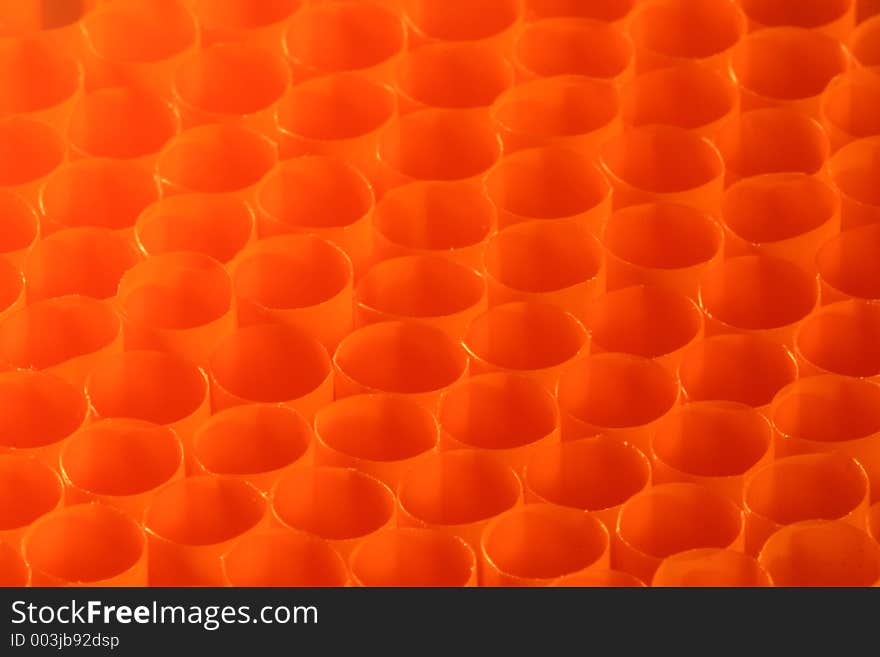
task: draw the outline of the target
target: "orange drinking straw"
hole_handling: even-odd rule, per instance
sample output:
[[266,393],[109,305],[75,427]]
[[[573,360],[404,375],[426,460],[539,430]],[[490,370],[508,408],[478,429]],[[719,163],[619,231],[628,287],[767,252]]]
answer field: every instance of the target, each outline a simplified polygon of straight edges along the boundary
[[500,51],[485,43],[477,42],[440,42],[419,47],[411,51],[403,58],[395,74],[395,89],[398,94],[401,114],[428,107],[440,108],[484,110],[492,105],[497,98],[514,84],[513,68]]
[[880,347],[874,339],[880,329],[880,305],[860,300],[848,300],[825,306],[804,321],[795,336],[795,349],[802,374],[831,373],[880,380]]
[[651,486],[651,464],[647,457],[633,445],[616,438],[601,435],[567,442],[545,445],[533,452],[525,468],[523,477],[527,502],[546,502],[587,511],[598,518],[611,532],[616,527],[621,506],[630,498]]
[[230,276],[219,262],[203,254],[181,251],[151,256],[127,271],[120,281],[117,298],[125,320],[126,347],[130,349],[161,349],[169,351],[200,364],[206,363],[217,344],[234,330],[235,322],[234,296]]
[[69,295],[79,295],[100,299],[108,299],[115,296],[122,275],[142,259],[142,255],[126,236],[106,228],[84,227],[66,229],[53,234],[37,243],[27,257],[24,268],[24,275],[27,282],[26,294],[29,304],[40,300]]
[[594,352],[622,352],[653,359],[676,373],[684,350],[703,335],[703,317],[698,306],[689,298],[676,292],[655,286],[633,286],[607,293],[596,300],[589,309],[589,320],[585,324],[591,333],[591,347]]
[[741,551],[743,524],[742,511],[726,497],[702,485],[691,483],[670,483],[655,486],[633,497],[622,506],[613,545],[612,567],[634,575],[645,581],[650,581],[664,559],[675,554],[698,548],[720,548]]
[[256,3],[251,0],[192,0],[191,4],[201,29],[202,43],[207,46],[217,43],[232,42],[249,42],[270,44],[280,52],[284,27],[289,18],[303,7],[305,0],[276,0]]
[[454,535],[464,540],[473,548],[478,549],[483,529],[490,519],[516,506],[522,499],[522,486],[513,470],[492,454],[484,450],[460,449],[433,454],[409,470],[401,479],[397,494],[400,510],[398,521],[401,527],[428,527]]
[[390,81],[394,67],[407,46],[407,33],[400,16],[395,12],[375,2],[356,2],[352,0],[342,0],[336,2],[312,3],[293,15],[288,22],[283,38],[283,45],[295,82],[338,72],[357,71],[383,82]]
[[842,454],[826,453],[822,454],[807,454],[783,458],[763,467],[748,478],[742,491],[745,513],[745,548],[748,554],[757,555],[769,537],[783,527],[799,521],[823,519],[832,520],[842,519],[859,528],[864,526],[868,510],[869,482],[863,467],[855,460]]
[[[43,515],[61,506],[64,496],[61,480],[55,470],[39,460],[20,454],[1,454],[0,459],[0,494],[4,500],[8,500],[0,510],[0,541],[18,549],[21,539],[27,528]],[[66,502],[71,503],[69,497]]]
[[739,113],[739,95],[737,87],[729,77],[704,65],[692,62],[685,62],[671,67],[643,73],[626,84],[621,91],[621,112],[624,124],[628,126],[638,126],[654,124],[668,124],[691,130],[702,136],[711,138],[729,121],[734,120]]
[[726,170],[726,183],[730,184],[742,178],[764,174],[790,172],[798,172],[810,175],[824,173],[830,151],[829,139],[819,122],[802,112],[786,107],[775,107],[744,112],[723,126],[715,137],[715,142],[724,159]]
[[0,256],[0,320],[19,309],[24,303],[24,278],[20,269],[8,258]]
[[0,324],[0,360],[15,368],[46,370],[80,386],[95,363],[106,355],[115,354],[122,350],[122,326],[120,318],[110,305],[88,297],[64,296],[37,302],[20,309],[6,317]]
[[272,508],[275,521],[284,526],[304,531],[327,540],[347,559],[354,547],[366,538],[381,530],[396,525],[395,498],[391,490],[379,480],[354,469],[321,467],[317,468],[299,468],[288,471],[277,483],[272,493]]
[[461,345],[439,329],[414,320],[380,322],[363,327],[348,335],[340,344],[333,357],[336,376],[335,387],[336,399],[366,392],[387,392],[407,395],[432,410],[443,391],[466,376],[468,357]]
[[22,541],[22,553],[31,570],[33,586],[143,587],[147,585],[147,547],[143,529],[133,520],[118,510],[102,504],[92,503],[65,507],[44,516],[30,526]]
[[538,381],[510,372],[495,372],[472,377],[452,388],[441,397],[437,412],[440,428],[440,450],[447,450],[467,448],[489,451],[517,472],[521,472],[532,453],[544,446],[559,443],[559,414],[551,394]]
[[505,154],[521,149],[553,145],[566,147],[580,152],[591,159],[595,157],[603,143],[621,129],[617,86],[606,80],[598,80],[576,75],[565,75],[539,79],[516,85],[498,98],[491,108],[491,116],[503,143]]
[[508,511],[492,520],[484,530],[481,543],[481,566],[480,583],[484,586],[544,586],[563,576],[609,568],[609,533],[600,521],[583,511],[547,504],[530,504]]
[[788,261],[765,255],[751,255],[732,258],[707,271],[700,285],[699,300],[706,317],[706,335],[711,336],[724,333],[739,332],[757,333],[786,345],[791,345],[798,323],[816,309],[819,299],[819,284],[816,276]]
[[638,578],[625,572],[613,570],[603,570],[599,569],[567,575],[553,581],[549,586],[560,587],[589,588],[642,588],[646,585]]
[[699,283],[705,271],[722,260],[724,236],[721,226],[709,215],[687,205],[660,202],[629,207],[612,214],[604,231],[603,242],[607,252],[607,284],[609,291],[634,285],[651,285],[681,293],[693,299],[697,298]]
[[233,196],[210,194],[183,194],[163,198],[145,207],[138,217],[134,229],[136,241],[142,251],[149,256],[178,251],[192,251],[209,256],[224,264],[228,263],[243,250],[253,238],[255,231],[255,220],[253,211],[246,202]]
[[480,270],[482,266],[485,241],[494,230],[497,212],[493,204],[481,190],[463,183],[449,182],[418,182],[393,189],[377,204],[372,223],[375,259],[383,260],[398,256],[436,253],[445,255],[465,265]]
[[861,21],[850,34],[847,44],[851,53],[858,64],[865,67],[880,67],[880,48],[878,38],[880,34],[880,18],[874,16]]
[[506,55],[510,53],[516,35],[520,29],[524,7],[521,0],[484,0],[477,5],[467,0],[403,0],[402,7],[410,40],[415,45],[431,41],[485,41],[494,49]]
[[176,109],[160,97],[131,87],[111,87],[98,89],[85,94],[73,107],[67,129],[67,137],[71,147],[71,154],[73,158],[98,157],[135,160],[149,168],[151,173],[157,156],[168,141],[180,131],[180,119]]
[[213,415],[198,428],[193,439],[193,454],[195,465],[204,472],[240,478],[267,494],[275,483],[288,468],[306,461],[311,452],[312,430],[309,424],[298,412],[281,405],[259,404],[249,404],[226,409]]
[[500,228],[533,219],[564,220],[580,224],[598,235],[606,223],[611,207],[611,187],[603,174],[583,153],[566,148],[549,146],[541,148],[522,150],[503,158],[485,180],[486,191],[498,209]]
[[27,587],[30,583],[30,569],[23,559],[17,547],[13,547],[7,543],[0,541],[0,587]]
[[753,557],[735,551],[715,548],[706,548],[691,550],[673,555],[663,560],[653,576],[652,587],[770,587],[772,583],[769,576]]
[[230,586],[253,587],[338,587],[345,586],[349,578],[345,560],[323,539],[301,532],[285,528],[277,528],[251,534],[241,539],[223,557],[224,583]]
[[211,384],[212,410],[216,411],[233,406],[257,402],[264,403],[282,403],[300,412],[309,421],[317,410],[333,399],[333,381],[331,361],[326,349],[320,342],[300,330],[279,324],[266,323],[240,328],[220,341],[209,361]]
[[832,452],[850,456],[859,461],[866,471],[871,484],[871,502],[880,499],[880,404],[880,386],[865,380],[833,375],[820,375],[799,379],[778,393],[771,406],[769,416],[777,432],[776,453],[780,457],[805,453]]
[[871,136],[880,135],[880,123],[874,111],[880,100],[880,71],[859,68],[855,68],[840,75],[830,82],[824,93],[821,106],[821,114],[824,126],[829,135],[832,149],[836,150],[845,145],[858,139]]
[[265,525],[267,518],[267,501],[261,493],[245,482],[238,479],[214,476],[199,476],[187,478],[167,485],[155,494],[143,517],[149,545],[149,582],[151,586],[220,586],[224,584],[222,556],[251,533]]
[[821,32],[801,27],[772,27],[748,34],[733,50],[730,71],[740,88],[742,108],[746,110],[785,105],[819,118],[820,102],[824,90],[835,76],[848,70],[849,56],[844,46],[836,39]]
[[589,335],[581,322],[572,315],[555,306],[542,302],[514,302],[493,307],[472,322],[463,340],[464,345],[471,358],[470,365],[471,374],[499,371],[524,374],[552,389],[561,368],[589,351]]
[[841,195],[842,215],[841,223],[844,230],[851,227],[880,222],[880,195],[873,183],[880,172],[880,135],[853,142],[842,148],[834,155],[829,164],[831,177]]
[[693,344],[684,352],[679,370],[679,376],[684,397],[689,401],[723,400],[745,404],[764,411],[778,391],[798,378],[798,365],[790,351],[782,345],[757,334],[726,334],[703,339]]
[[527,24],[519,35],[514,46],[513,59],[518,79],[523,80],[561,75],[580,75],[619,83],[631,77],[633,68],[633,46],[626,34],[613,24],[588,18],[562,17],[541,20]]
[[55,49],[70,57],[79,58],[83,55],[84,40],[80,28],[81,19],[98,4],[99,0],[65,0],[48,3],[43,0],[3,0],[0,4],[0,22],[3,26],[4,35],[23,35],[43,41]]
[[447,257],[432,254],[407,256],[381,261],[370,268],[358,284],[356,295],[355,322],[360,326],[381,321],[403,319],[416,319],[441,329],[455,339],[461,339],[471,321],[487,309],[486,283],[480,273]]
[[873,224],[845,230],[821,248],[817,257],[817,266],[820,276],[822,302],[826,304],[843,299],[852,298],[870,300],[880,300],[880,263],[875,256],[880,245],[880,225]]
[[350,563],[355,585],[387,587],[448,587],[477,586],[477,563],[474,550],[460,538],[430,529],[402,528],[387,530],[366,538],[352,553]]
[[64,228],[93,227],[119,231],[123,237],[128,238],[140,212],[159,198],[160,188],[152,171],[133,161],[95,157],[66,163],[60,167],[47,178],[41,190],[39,203],[42,214],[42,232],[44,236]]
[[40,227],[40,220],[33,207],[19,195],[4,189],[0,189],[0,253],[13,264],[17,266],[22,266],[27,253],[39,239]]
[[19,370],[0,373],[0,454],[18,454],[36,458],[54,469],[58,468],[58,455],[62,442],[86,422],[89,414],[88,402],[81,389],[49,373],[26,370]]
[[592,18],[609,22],[622,22],[639,2],[641,0],[598,0],[588,3],[584,3],[579,0],[525,0],[525,12],[527,20],[570,16],[577,17]]
[[173,74],[189,53],[195,52],[199,46],[199,27],[194,16],[186,4],[178,0],[123,0],[104,4],[83,18],[81,25],[86,44],[84,59],[88,89],[112,86],[134,86],[170,99]]
[[331,352],[353,328],[353,274],[351,261],[343,251],[329,242],[313,235],[301,234],[279,236],[258,241],[248,246],[231,267],[236,296],[239,321],[241,325],[265,322],[274,322],[292,326],[315,337]]
[[630,19],[629,29],[635,48],[636,67],[639,72],[662,68],[689,60],[696,60],[726,75],[731,56],[731,51],[747,32],[747,21],[738,4],[731,0],[658,0],[651,3],[640,0]]
[[880,503],[875,504],[869,509],[867,526],[869,535],[880,545]]
[[560,410],[563,441],[604,433],[629,441],[645,453],[649,453],[650,441],[659,420],[666,416],[679,402],[679,388],[677,378],[665,368],[652,360],[626,354],[608,353],[593,355],[572,364],[561,373],[556,389]]
[[21,195],[29,203],[36,204],[40,188],[48,175],[60,166],[66,157],[67,145],[55,129],[47,123],[19,116],[0,119],[0,186]]
[[607,142],[601,151],[600,162],[614,189],[614,208],[618,209],[637,204],[661,201],[674,202],[692,206],[710,214],[717,213],[723,188],[724,164],[720,154],[711,142],[679,127],[659,125],[650,125],[631,129]]
[[848,36],[855,26],[855,0],[776,0],[772,2],[763,2],[759,0],[740,0],[740,4],[749,21],[751,31],[766,27],[792,25],[818,30],[842,40]]
[[100,420],[83,427],[66,442],[61,451],[60,466],[65,483],[67,504],[94,501],[113,506],[136,520],[140,519],[154,491],[167,482],[181,479],[184,475],[184,452],[180,439],[171,428],[140,420],[113,418]]
[[791,587],[795,586],[824,587],[856,586],[861,587],[871,586],[880,576],[880,547],[870,539],[864,531],[840,521],[804,521],[782,529],[769,539],[759,557],[759,562],[769,574],[776,586]]

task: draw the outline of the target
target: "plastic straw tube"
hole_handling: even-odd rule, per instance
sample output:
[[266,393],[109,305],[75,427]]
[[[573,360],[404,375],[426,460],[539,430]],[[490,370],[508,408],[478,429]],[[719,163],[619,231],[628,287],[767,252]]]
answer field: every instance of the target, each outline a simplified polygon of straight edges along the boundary
[[603,241],[607,254],[607,288],[613,290],[634,285],[652,285],[683,294],[693,299],[697,298],[699,283],[706,270],[722,260],[724,236],[722,228],[710,215],[685,205],[660,202],[626,208],[613,213],[605,229]]
[[591,333],[591,345],[593,352],[621,352],[654,359],[675,373],[681,360],[682,352],[691,344],[703,336],[703,317],[698,306],[689,298],[676,292],[655,286],[633,286],[607,293],[592,304],[586,324]]
[[224,264],[229,264],[249,243],[255,234],[255,218],[252,210],[245,201],[233,196],[209,194],[182,194],[161,199],[144,208],[135,222],[135,238],[140,249],[149,256],[178,251],[192,251],[209,256]]
[[487,309],[486,283],[480,273],[449,258],[439,255],[413,255],[382,261],[370,268],[358,284],[355,311],[356,324],[360,326],[381,321],[415,318],[444,331],[455,339],[461,339],[471,321]]
[[271,137],[274,131],[274,108],[290,83],[290,71],[283,57],[262,44],[226,43],[212,45],[188,57],[175,72],[173,83],[174,96],[184,128],[207,123],[238,122]]
[[215,412],[232,406],[250,403],[282,403],[300,412],[309,421],[317,409],[333,400],[333,382],[331,361],[326,349],[320,342],[298,329],[277,324],[258,324],[239,329],[221,341],[209,361],[212,395],[212,407]]
[[769,539],[759,557],[759,562],[769,574],[776,586],[840,587],[845,586],[867,587],[875,583],[880,575],[880,547],[870,539],[864,531],[840,521],[805,521],[782,529]]
[[78,386],[82,384],[93,365],[105,356],[122,351],[122,323],[116,312],[108,304],[87,297],[66,296],[36,302],[11,314],[0,323],[0,360],[15,368],[48,370]]
[[817,266],[820,276],[822,302],[826,304],[849,298],[872,300],[880,300],[880,264],[875,256],[880,245],[880,225],[875,224],[845,230],[820,249],[817,258]]
[[0,320],[19,309],[24,303],[24,278],[20,269],[8,258],[0,256]]
[[13,453],[35,458],[57,470],[59,450],[62,442],[86,422],[89,414],[88,402],[81,389],[51,374],[26,370],[0,373],[0,453]]
[[291,86],[277,104],[275,112],[276,135],[281,160],[285,160],[303,155],[322,155],[340,158],[352,164],[372,181],[376,176],[377,159],[376,154],[380,132],[396,117],[398,101],[393,89],[362,74],[343,72],[316,78]]
[[522,80],[561,75],[581,75],[592,78],[621,82],[632,76],[633,64],[633,46],[626,34],[614,25],[606,22],[586,18],[564,17],[541,20],[527,24],[516,40],[513,57],[518,77]]
[[848,52],[838,40],[821,32],[800,27],[773,27],[749,34],[734,49],[731,60],[731,73],[740,87],[742,108],[746,110],[785,105],[818,118],[820,113],[820,101],[824,90],[835,76],[846,71],[848,64]]
[[468,448],[490,451],[517,472],[521,472],[533,452],[545,445],[559,443],[559,414],[551,394],[537,381],[518,374],[506,372],[495,372],[472,377],[451,389],[441,398],[437,412],[440,428],[440,450]]
[[64,228],[94,227],[118,231],[128,238],[141,210],[159,199],[160,188],[152,172],[138,163],[122,160],[96,157],[65,163],[48,177],[40,193],[40,208],[43,216],[41,229],[44,236]]
[[740,0],[740,4],[749,21],[751,31],[766,27],[792,25],[817,30],[842,40],[848,36],[855,26],[855,0],[775,0],[771,2],[763,2],[759,0]]
[[788,349],[782,345],[759,335],[751,334],[729,334],[702,339],[691,346],[684,352],[679,370],[679,376],[684,397],[689,401],[702,401],[721,400],[741,403],[765,411],[777,392],[798,378],[798,364]]
[[53,511],[31,525],[23,540],[22,552],[31,569],[33,586],[76,586],[141,587],[147,585],[147,547],[143,529],[125,514],[109,506],[98,504],[80,504]]
[[711,336],[723,333],[740,332],[758,333],[785,345],[791,345],[798,323],[816,309],[819,299],[819,284],[816,276],[785,260],[765,255],[752,255],[732,258],[708,271],[701,282],[699,300],[706,317],[706,334]]
[[880,173],[880,135],[855,141],[840,149],[834,156],[829,163],[831,177],[841,196],[842,210],[841,222],[843,230],[860,225],[880,222],[880,196],[874,183]]
[[566,148],[553,146],[519,151],[502,159],[497,166],[484,180],[487,193],[498,209],[500,228],[533,219],[552,220],[564,220],[581,225],[599,235],[610,213],[611,203],[611,187],[600,170],[582,153]]
[[46,464],[28,456],[16,454],[2,454],[0,458],[0,493],[7,502],[0,511],[0,540],[17,549],[27,528],[40,517],[62,505],[63,489],[59,475]]
[[80,20],[97,5],[98,0],[88,0],[47,3],[43,0],[11,0],[0,5],[0,20],[9,34],[24,35],[38,39],[69,56],[76,58],[82,57],[84,43],[80,28]]
[[401,480],[398,492],[400,511],[398,522],[401,527],[428,527],[459,537],[478,550],[483,529],[490,519],[516,506],[522,499],[522,485],[513,470],[492,454],[482,450],[462,449],[433,454],[409,470]]
[[377,479],[354,469],[320,467],[322,468],[299,468],[288,471],[278,482],[272,492],[271,502],[275,521],[282,525],[310,533],[329,541],[346,560],[354,547],[368,537],[382,530],[395,525],[395,497],[391,490]]
[[726,166],[726,183],[731,184],[742,178],[772,173],[797,172],[812,175],[824,173],[830,151],[829,139],[819,122],[802,112],[786,107],[775,107],[744,112],[721,128],[715,138],[715,143],[722,155]]
[[862,20],[851,33],[847,42],[850,52],[858,64],[865,67],[876,67],[880,66],[880,34],[880,18],[876,16]]
[[83,427],[67,441],[61,451],[60,464],[66,487],[66,504],[95,501],[115,507],[135,519],[140,519],[154,491],[168,482],[180,479],[184,476],[184,452],[180,439],[171,428],[140,420],[115,418],[100,420]]
[[376,3],[343,0],[336,2],[311,4],[295,14],[288,23],[283,38],[284,50],[292,70],[294,81],[345,71],[357,71],[379,81],[390,81],[394,67],[399,60],[406,46],[407,34],[400,16],[395,12]]
[[491,306],[517,301],[533,301],[553,304],[585,321],[588,307],[594,299],[601,295],[605,287],[605,255],[601,243],[583,224],[557,221],[532,221],[509,226],[490,239],[484,255],[484,264],[488,287],[488,298]]
[[30,583],[30,570],[20,554],[19,550],[5,542],[0,541],[0,587],[27,587]]
[[821,114],[824,126],[829,135],[832,149],[835,150],[855,140],[866,137],[880,135],[880,123],[874,110],[880,101],[880,71],[857,68],[840,75],[830,82],[824,93],[821,106]]
[[805,520],[844,520],[861,529],[866,521],[869,502],[869,481],[863,467],[852,458],[836,453],[798,455],[780,459],[764,467],[748,478],[742,491],[745,513],[745,549],[749,554],[757,555],[769,537],[784,526]]
[[37,243],[26,259],[24,270],[27,300],[31,302],[68,295],[80,295],[97,299],[108,299],[115,296],[122,275],[142,259],[142,255],[125,236],[105,228],[82,227],[66,229],[53,234]]
[[222,556],[248,535],[266,524],[268,505],[263,495],[250,485],[238,479],[213,476],[188,477],[166,486],[156,493],[145,513],[144,520],[149,546],[149,581],[151,586],[220,586],[224,584]]
[[651,485],[651,465],[647,457],[632,444],[607,436],[596,436],[573,441],[546,445],[533,452],[525,468],[523,477],[527,502],[546,502],[587,511],[601,520],[611,532],[616,527],[620,509],[625,502]]
[[521,149],[553,145],[568,147],[594,159],[604,141],[620,130],[619,101],[617,87],[614,83],[580,76],[566,75],[538,79],[515,86],[498,98],[491,109],[491,116],[502,140],[505,154]]
[[641,588],[646,586],[640,579],[628,573],[608,569],[610,570],[592,570],[561,577],[549,585],[554,587],[595,588]]
[[316,413],[314,423],[316,439],[315,462],[319,465],[354,468],[378,478],[394,490],[403,474],[428,458],[436,449],[438,438],[437,422],[429,410],[412,399],[389,394],[353,395],[325,406]]
[[195,465],[204,472],[243,479],[264,493],[268,493],[276,482],[288,468],[306,461],[307,454],[311,453],[312,431],[308,422],[297,412],[284,406],[264,404],[248,404],[227,409],[215,414],[197,429],[193,439],[193,456]]
[[673,555],[663,560],[653,576],[652,587],[770,587],[772,583],[769,576],[753,557],[734,551],[715,548],[694,549]]
[[409,52],[400,63],[395,76],[395,88],[398,94],[401,112],[405,113],[427,107],[439,108],[484,110],[492,105],[501,94],[514,85],[513,67],[506,60],[503,53],[485,43],[459,42],[441,42],[423,46]]
[[468,357],[461,345],[439,329],[421,323],[415,320],[381,322],[357,329],[341,342],[333,357],[336,374],[335,389],[336,399],[366,392],[387,392],[407,395],[432,410],[443,391],[466,376]]
[[350,564],[353,578],[356,585],[372,587],[450,587],[477,586],[477,563],[474,550],[460,538],[428,529],[401,528],[387,530],[367,538],[352,552]]
[[509,511],[493,519],[484,530],[481,547],[482,566],[480,578],[482,586],[544,586],[560,577],[586,571],[607,569],[609,565],[609,535],[603,524],[597,519],[583,511],[547,504],[530,504]]
[[192,4],[195,15],[200,25],[203,45],[210,45],[220,42],[242,42],[270,44],[280,52],[284,28],[288,20],[306,4],[303,0],[277,0],[270,2],[255,3],[251,0],[194,0]]
[[848,455],[859,461],[867,473],[871,484],[872,502],[880,498],[880,386],[864,380],[834,375],[822,375],[799,379],[778,393],[771,406],[769,416],[777,432],[776,451],[778,457],[815,452],[832,452]]
[[127,271],[120,281],[117,298],[125,320],[126,347],[130,349],[160,349],[169,351],[200,364],[206,363],[210,355],[222,339],[233,331],[235,323],[234,296],[230,276],[220,263],[205,255],[193,252],[172,252],[165,254],[153,255]]
[[679,402],[679,387],[676,377],[654,361],[626,354],[607,353],[594,355],[570,365],[560,375],[556,389],[561,415],[562,439],[567,441],[603,433],[629,441],[646,454],[650,452],[650,441],[659,420],[666,416]]
[[402,5],[410,40],[414,45],[430,41],[482,41],[506,55],[510,53],[516,35],[520,29],[523,9],[521,0],[487,0],[477,5],[467,0],[403,0]]
[[29,203],[36,204],[40,188],[48,175],[60,166],[65,157],[67,145],[53,127],[46,123],[18,116],[0,119],[0,186],[21,195]]
[[723,188],[724,164],[718,151],[711,142],[688,131],[674,126],[651,125],[634,128],[611,140],[602,148],[600,162],[614,189],[614,208],[618,209],[637,204],[660,201],[675,202],[691,206],[711,214],[717,212]]
[[739,104],[739,94],[736,86],[729,77],[698,63],[686,62],[671,67],[641,74],[625,85],[621,92],[621,112],[624,124],[630,126],[657,124],[673,125],[690,130],[704,137],[713,137],[723,125],[738,116]]
[[73,107],[67,129],[67,137],[71,147],[71,153],[73,158],[95,157],[134,160],[152,169],[157,156],[166,143],[180,131],[180,118],[175,108],[158,96],[128,87],[112,87],[94,90],[84,95]]
[[470,374],[501,371],[524,374],[552,389],[560,370],[568,363],[589,352],[589,335],[581,322],[572,315],[555,306],[540,302],[515,302],[493,307],[472,322],[463,340],[464,345],[470,356]]
[[349,577],[346,565],[342,558],[326,541],[308,534],[284,528],[277,528],[248,535],[238,542],[223,557],[224,582],[230,586],[249,587],[338,587],[345,586]]
[[392,189],[376,206],[372,224],[375,258],[382,260],[398,256],[424,254],[443,254],[465,265],[480,270],[482,266],[485,241],[494,230],[497,212],[493,204],[482,191],[465,183],[419,182]]
[[631,498],[621,509],[615,540],[613,544],[612,567],[629,573],[649,582],[664,559],[675,554],[698,548],[717,548],[741,550],[743,526],[743,514],[735,504],[726,497],[702,485],[691,483],[670,483],[655,486]]
[[696,60],[726,75],[732,49],[746,33],[747,21],[737,3],[731,0],[660,0],[653,2],[641,1],[630,17],[629,31],[635,47],[636,67],[639,72],[662,68],[689,60]]
[[313,235],[302,234],[279,236],[258,241],[247,247],[231,267],[240,324],[244,325],[269,321],[289,325],[315,337],[331,352],[353,328],[353,274],[351,261],[343,251],[331,243]]
[[598,0],[588,3],[584,3],[579,0],[525,0],[525,14],[527,20],[570,16],[575,17],[591,18],[608,22],[622,22],[639,2],[641,0]]
[[831,373],[857,377],[880,379],[880,347],[874,339],[880,329],[880,306],[860,300],[848,300],[825,306],[804,321],[795,336],[795,350],[802,375],[822,373]]
[[0,253],[12,263],[17,266],[22,266],[26,255],[39,238],[40,228],[39,218],[33,207],[19,195],[7,190],[0,189]]
[[197,50],[199,45],[199,29],[195,18],[186,5],[178,0],[124,0],[110,4],[104,4],[84,18],[81,25],[86,44],[84,60],[89,88],[117,86],[133,86],[170,98],[173,75],[187,55]]
[[660,423],[651,441],[651,453],[655,483],[688,482],[702,484],[728,497],[736,504],[741,504],[743,483],[751,474],[772,460],[773,431],[770,423],[758,410],[740,403],[724,401],[706,401],[685,404],[671,414]]
[[362,271],[369,256],[370,244],[370,218],[374,205],[374,195],[366,178],[353,167],[341,159],[319,156],[305,156],[283,162],[265,176],[256,191],[256,203],[259,236],[264,237],[282,233],[312,233],[338,244],[351,259],[356,272]]
[[880,545],[880,503],[875,504],[869,509],[867,525],[869,535]]

